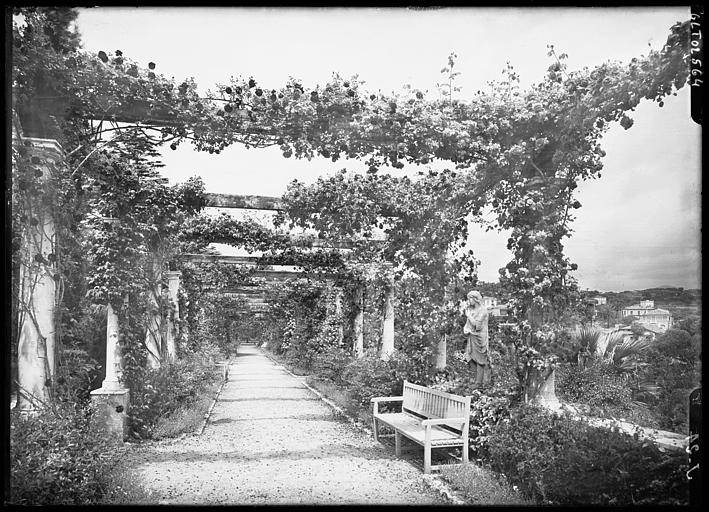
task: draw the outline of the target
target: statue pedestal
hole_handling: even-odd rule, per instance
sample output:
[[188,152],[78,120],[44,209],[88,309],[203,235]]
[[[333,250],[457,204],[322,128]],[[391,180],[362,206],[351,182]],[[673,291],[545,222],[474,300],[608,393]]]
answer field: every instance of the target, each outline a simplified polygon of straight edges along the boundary
[[549,410],[556,411],[561,410],[561,404],[556,395],[555,390],[555,370],[553,370],[547,375],[535,369],[530,369],[528,390],[528,394],[525,401],[539,405]]
[[122,442],[126,440],[128,436],[128,431],[127,414],[129,406],[129,390],[125,388],[111,389],[102,388],[91,391],[91,401],[96,410],[97,416],[97,420],[106,430],[109,435],[118,437]]

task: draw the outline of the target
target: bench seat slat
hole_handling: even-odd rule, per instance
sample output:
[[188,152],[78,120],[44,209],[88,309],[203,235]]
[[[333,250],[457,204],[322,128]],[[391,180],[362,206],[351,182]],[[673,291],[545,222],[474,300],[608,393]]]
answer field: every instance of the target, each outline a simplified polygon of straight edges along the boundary
[[[412,416],[405,413],[384,413],[376,415],[377,420],[401,432],[402,434],[420,444],[425,443],[425,428],[421,423],[421,419]],[[461,446],[464,444],[461,436],[432,425],[431,430],[431,445],[435,447],[448,447]]]

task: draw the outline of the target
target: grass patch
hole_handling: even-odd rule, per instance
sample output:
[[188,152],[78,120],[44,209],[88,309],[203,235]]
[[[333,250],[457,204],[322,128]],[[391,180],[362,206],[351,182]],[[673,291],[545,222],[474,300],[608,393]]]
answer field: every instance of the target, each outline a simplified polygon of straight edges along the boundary
[[360,423],[371,426],[372,422],[372,415],[370,410],[361,406],[351,395],[347,390],[329,381],[319,379],[313,376],[309,376],[305,379],[307,384],[317,390],[334,403],[340,407],[350,416]]
[[525,499],[520,492],[516,490],[499,474],[472,463],[465,465],[446,465],[441,468],[440,474],[452,487],[461,493],[470,504],[475,505],[532,505],[533,503]]
[[272,352],[267,349],[261,349],[268,353],[268,357],[269,356],[277,362],[285,367],[292,373],[298,376],[309,376],[312,372],[298,365],[291,360],[286,357],[282,355],[278,355]]
[[[160,496],[154,491],[149,489],[139,482],[139,478],[133,474],[133,470],[128,467],[128,463],[121,461],[116,466],[110,474],[109,480],[111,484],[104,497],[97,503],[105,505],[154,505],[159,502]],[[126,446],[125,450],[130,449]]]
[[205,415],[209,409],[216,393],[221,385],[221,380],[220,380],[205,387],[201,395],[197,398],[182,405],[171,413],[158,419],[153,432],[153,439],[160,439],[176,437],[184,433],[194,433],[200,428],[204,420]]

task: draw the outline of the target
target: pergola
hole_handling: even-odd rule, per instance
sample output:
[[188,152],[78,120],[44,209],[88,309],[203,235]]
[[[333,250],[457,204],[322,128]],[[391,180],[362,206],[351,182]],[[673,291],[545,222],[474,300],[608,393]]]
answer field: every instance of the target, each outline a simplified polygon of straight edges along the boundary
[[[259,256],[234,256],[199,254],[183,254],[180,260],[195,263],[215,263],[227,265],[242,265],[253,267],[252,275],[271,281],[289,279],[303,275],[303,271],[291,265],[263,265]],[[270,196],[236,195],[206,193],[207,207],[249,210],[278,211],[284,209],[280,198]],[[386,286],[383,311],[381,357],[386,360],[394,350],[394,286]],[[353,350],[360,357],[364,351],[364,310],[365,292],[363,286],[358,286],[354,293],[354,301],[356,312],[353,324],[354,339]],[[241,286],[221,292],[245,299],[249,308],[257,314],[267,306],[265,294],[255,286]],[[355,245],[348,241],[332,241],[308,237],[296,237],[291,237],[291,243],[296,246],[318,248],[328,248],[342,250],[349,250]],[[332,272],[318,272],[319,277],[328,280],[336,278],[339,274]],[[341,308],[342,297],[339,292],[336,296],[336,309]],[[378,240],[369,240],[374,243],[383,242]]]

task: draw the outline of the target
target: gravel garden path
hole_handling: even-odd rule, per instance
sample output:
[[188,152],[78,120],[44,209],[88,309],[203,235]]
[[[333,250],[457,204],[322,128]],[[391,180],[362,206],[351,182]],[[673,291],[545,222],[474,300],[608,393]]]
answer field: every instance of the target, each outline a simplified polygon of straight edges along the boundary
[[220,395],[204,432],[200,435],[141,445],[132,452],[136,462],[131,462],[137,475],[144,484],[159,495],[161,504],[444,504],[446,500],[425,484],[420,471],[405,460],[396,459],[393,452],[347,422],[336,419],[331,409],[304,386],[302,380],[289,374],[283,367],[273,362],[252,345],[240,345],[237,357],[230,363],[229,378]]

